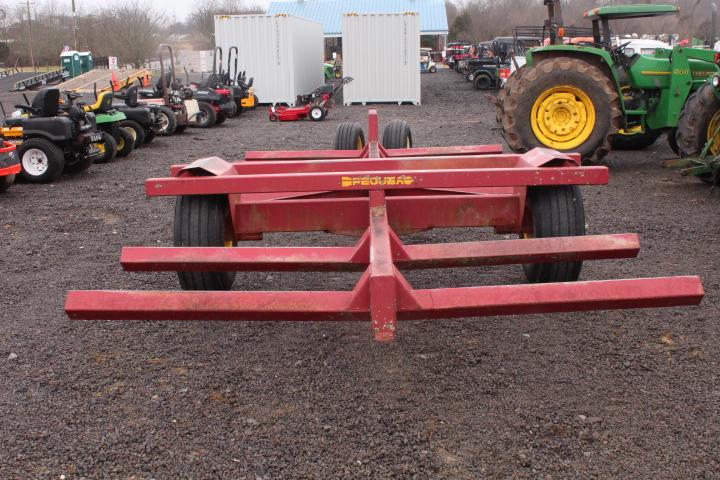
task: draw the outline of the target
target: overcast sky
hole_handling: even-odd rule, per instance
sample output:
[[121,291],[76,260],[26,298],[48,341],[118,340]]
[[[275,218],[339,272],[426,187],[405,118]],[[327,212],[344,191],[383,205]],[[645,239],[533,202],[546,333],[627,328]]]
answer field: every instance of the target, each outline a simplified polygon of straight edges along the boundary
[[[198,0],[154,0],[151,3],[154,8],[167,14],[168,18],[172,18],[173,12],[178,21],[184,20],[188,14],[192,11],[194,6],[198,4]],[[246,4],[258,5],[266,9],[271,0],[246,0]]]

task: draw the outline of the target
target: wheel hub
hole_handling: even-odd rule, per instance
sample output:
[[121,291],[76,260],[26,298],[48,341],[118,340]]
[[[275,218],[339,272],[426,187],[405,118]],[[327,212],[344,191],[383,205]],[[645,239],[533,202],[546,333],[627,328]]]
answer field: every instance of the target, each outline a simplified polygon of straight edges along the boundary
[[720,110],[715,113],[710,122],[708,126],[707,133],[707,141],[714,140],[710,148],[710,153],[715,156],[720,155]]
[[588,95],[577,87],[569,86],[557,86],[544,91],[536,100],[532,108],[531,119],[531,125],[536,136],[541,143],[548,147],[562,149],[572,149],[578,147],[590,137],[595,125],[595,108]]
[[49,161],[47,155],[42,150],[36,149],[29,149],[24,154],[22,158],[22,168],[29,174],[35,176],[41,175],[46,172],[49,166]]

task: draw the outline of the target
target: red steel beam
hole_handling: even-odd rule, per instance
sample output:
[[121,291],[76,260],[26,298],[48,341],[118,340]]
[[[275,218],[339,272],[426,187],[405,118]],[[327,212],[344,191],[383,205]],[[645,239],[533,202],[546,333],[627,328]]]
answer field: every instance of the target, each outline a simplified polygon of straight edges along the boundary
[[[369,256],[360,252],[369,246],[363,238],[356,246],[350,247],[123,247],[120,263],[126,271],[360,271],[367,269]],[[397,267],[403,269],[443,268],[605,259],[616,258],[630,258],[636,256],[639,250],[639,237],[635,234],[588,236],[488,241],[439,244],[413,245],[396,244],[392,257]]]
[[418,147],[406,149],[383,149],[388,158],[402,157],[437,156],[477,155],[500,154],[504,151],[501,144],[489,144],[487,145],[459,146],[439,147]]
[[317,173],[205,177],[182,177],[150,179],[146,181],[146,191],[149,196],[210,195],[241,193],[262,193],[310,191],[366,191],[373,188],[388,190],[431,188],[493,187],[518,186],[583,185],[599,185],[608,183],[608,169],[604,167],[546,167],[542,168],[509,168],[434,170],[413,170]]
[[[364,231],[368,226],[368,197],[350,198],[328,198],[298,199],[250,203],[231,203],[235,231],[236,235],[265,232],[290,232],[313,231],[352,232]],[[519,195],[443,195],[439,201],[437,196],[388,196],[386,200],[390,225],[398,234],[438,227],[478,227],[502,225],[518,229],[522,208]]]
[[369,235],[369,256],[368,279],[371,327],[375,340],[383,342],[393,341],[395,337],[397,314],[397,288],[390,235],[384,191],[375,191],[369,193],[370,218]]
[[361,158],[364,152],[366,154],[365,150],[304,150],[300,151],[245,151],[245,160],[252,161],[257,161],[261,160],[265,161],[280,160],[315,160],[330,159],[353,158]]
[[[448,289],[415,290],[411,292],[417,306],[405,300],[399,303],[398,320],[528,314],[636,308],[646,308],[699,305],[704,293],[699,276],[595,281],[546,284],[491,286]],[[71,319],[84,320],[166,320],[319,321],[368,320],[371,306],[357,301],[356,292],[317,291],[307,292],[177,292],[155,291],[70,291],[64,308]]]

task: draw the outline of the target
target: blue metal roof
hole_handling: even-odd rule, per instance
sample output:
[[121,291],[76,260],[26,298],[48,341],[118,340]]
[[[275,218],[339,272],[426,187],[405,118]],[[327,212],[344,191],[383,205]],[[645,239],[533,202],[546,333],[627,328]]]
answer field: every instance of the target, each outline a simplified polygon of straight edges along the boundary
[[289,1],[274,1],[270,3],[267,13],[273,15],[282,13],[317,21],[323,25],[325,36],[340,36],[342,32],[342,16],[346,13],[394,13],[417,12],[420,16],[422,34],[445,34],[449,31],[445,4],[445,0],[291,0]]

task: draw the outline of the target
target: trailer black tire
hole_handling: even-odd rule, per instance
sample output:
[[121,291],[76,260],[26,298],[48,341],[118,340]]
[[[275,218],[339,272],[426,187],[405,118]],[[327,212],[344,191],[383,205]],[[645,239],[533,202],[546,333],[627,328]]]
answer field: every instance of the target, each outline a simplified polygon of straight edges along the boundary
[[[537,238],[579,236],[585,235],[585,221],[583,201],[581,191],[578,186],[533,187],[528,189],[528,200],[532,218],[533,230],[532,234],[526,234],[524,238]],[[528,280],[531,283],[570,282],[578,280],[582,266],[582,261],[567,262],[524,264],[523,269]]]
[[473,85],[475,89],[480,90],[487,90],[491,89],[492,85],[492,80],[490,76],[485,74],[480,74],[475,77],[473,81]]
[[62,149],[51,141],[43,138],[30,138],[22,143],[16,150],[22,166],[21,177],[25,180],[32,183],[48,183],[57,179],[63,172],[65,163]]
[[102,132],[103,140],[102,138],[102,143],[104,151],[100,156],[95,157],[94,163],[108,163],[116,158],[118,148],[117,143],[115,139],[111,134],[106,132]]
[[122,127],[118,127],[115,138],[117,143],[117,158],[122,158],[126,157],[133,151],[135,144],[135,139],[132,134]]
[[[620,128],[620,97],[609,77],[599,68],[581,59],[566,57],[556,57],[543,60],[531,67],[527,67],[519,81],[503,99],[502,114],[503,135],[513,152],[523,153],[536,147],[552,148],[564,152],[578,152],[585,161],[596,162],[601,159],[611,150],[610,139]],[[545,137],[544,142],[535,134],[536,129]],[[595,114],[591,117],[588,113],[590,105]],[[552,140],[553,136],[564,140]],[[586,116],[580,115],[584,108]],[[562,108],[555,107],[562,103]],[[546,109],[552,109],[552,114]]]
[[169,108],[165,106],[159,106],[159,114],[163,127],[158,133],[165,136],[174,134],[178,126],[176,117],[173,111]]
[[[720,102],[713,92],[714,88],[711,83],[705,83],[688,98],[681,113],[678,124],[676,137],[680,158],[691,157],[700,155],[711,134],[720,124]],[[706,183],[713,183],[712,174],[705,174],[696,178]],[[715,156],[720,154],[720,140],[717,145],[708,152]]]
[[[231,246],[236,243],[232,240],[232,227],[227,195],[189,195],[176,198],[174,225],[174,246],[179,247],[216,247]],[[231,289],[235,278],[236,272],[177,272],[180,285],[183,290],[203,290],[214,291]]]
[[388,149],[399,149],[412,148],[412,136],[410,127],[406,121],[397,119],[389,122],[384,128],[382,138],[382,146]]
[[195,126],[202,128],[209,128],[215,125],[217,119],[217,115],[213,107],[209,103],[205,102],[198,102],[198,106],[201,111],[195,116],[196,121]]
[[343,122],[338,125],[336,130],[333,150],[362,150],[365,146],[366,142],[363,130],[359,123],[355,122]]
[[12,175],[8,175],[0,176],[0,193],[4,192],[9,189],[12,184],[13,184],[15,179],[15,175],[14,174]]
[[645,149],[655,143],[661,134],[662,132],[658,130],[654,130],[646,129],[646,131],[642,133],[638,133],[631,135],[623,135],[617,134],[612,136],[611,141],[612,150],[628,150],[628,151]]
[[127,120],[120,122],[119,126],[122,128],[132,130],[131,134],[134,138],[134,148],[140,148],[145,142],[146,135],[145,130],[139,123],[133,120]]

